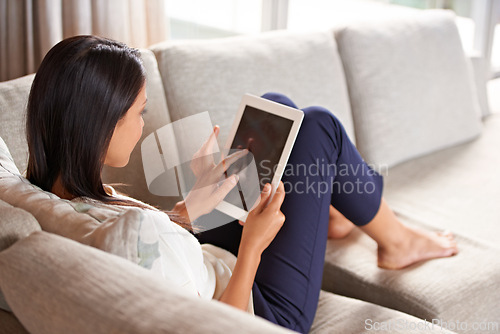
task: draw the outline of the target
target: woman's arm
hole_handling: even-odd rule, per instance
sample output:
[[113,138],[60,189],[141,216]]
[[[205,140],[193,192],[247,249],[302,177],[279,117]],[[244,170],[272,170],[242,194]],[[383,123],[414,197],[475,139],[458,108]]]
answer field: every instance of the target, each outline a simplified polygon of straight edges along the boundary
[[219,300],[224,303],[245,311],[247,310],[251,291],[255,277],[260,261],[260,254],[245,253],[239,254],[230,280],[225,290]]
[[280,210],[285,195],[283,183],[280,182],[275,195],[266,207],[269,198],[271,188],[269,184],[263,190],[260,201],[256,208],[250,212],[244,225],[238,253],[237,261],[230,280],[225,290],[219,300],[242,310],[247,310],[250,294],[258,267],[259,266],[262,252],[267,248],[283,225],[285,217]]

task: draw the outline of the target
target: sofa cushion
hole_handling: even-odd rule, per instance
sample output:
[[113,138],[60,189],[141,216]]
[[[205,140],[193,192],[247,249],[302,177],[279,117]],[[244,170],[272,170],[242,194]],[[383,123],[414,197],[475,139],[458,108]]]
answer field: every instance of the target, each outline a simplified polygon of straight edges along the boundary
[[349,89],[358,149],[367,162],[374,164],[392,166],[404,161],[470,140],[480,134],[480,109],[470,65],[465,57],[453,15],[445,11],[431,10],[380,20],[375,19],[363,22],[357,22],[336,30],[337,41],[344,66]]
[[0,254],[0,287],[4,290],[7,301],[11,304],[14,313],[30,333],[183,333],[293,333],[261,319],[252,316],[216,301],[202,299],[184,294],[150,272],[118,257],[55,235],[44,232],[35,232]]
[[471,326],[475,323],[497,322],[500,317],[500,308],[496,307],[500,298],[500,263],[499,259],[500,217],[500,175],[497,168],[500,163],[500,113],[489,117],[485,120],[483,134],[476,140],[407,162],[390,169],[385,177],[384,197],[399,219],[405,224],[419,226],[428,230],[449,230],[456,236],[459,253],[453,257],[416,264],[406,269],[395,271],[379,269],[376,265],[376,243],[367,236],[357,231],[344,240],[330,240],[327,249],[323,288],[336,293],[365,300],[410,314],[423,319],[440,319],[450,324],[456,321]]
[[177,201],[183,199],[179,196],[157,196],[149,191],[146,182],[142,157],[141,152],[141,144],[143,140],[160,127],[170,123],[170,119],[167,107],[162,81],[154,54],[148,50],[141,50],[141,57],[146,70],[147,80],[146,86],[148,99],[146,107],[147,111],[144,116],[144,124],[143,133],[141,138],[131,154],[129,162],[124,168],[116,168],[105,166],[102,174],[103,182],[114,185],[117,190],[151,205],[157,206],[165,210],[171,210]]
[[26,169],[28,157],[28,152],[25,134],[25,114],[29,93],[34,75],[28,75],[17,79],[0,83],[0,135],[9,147],[16,165],[22,172]]
[[365,332],[402,333],[453,333],[428,321],[411,316],[410,315],[377,305],[333,294],[325,291],[321,291],[316,315],[311,329],[309,334],[332,333],[361,333]]
[[[496,306],[500,296],[500,264],[498,260],[499,247],[484,243],[455,232],[459,252],[455,257],[438,259],[416,264],[401,270],[385,270],[377,267],[377,246],[375,242],[356,228],[349,237],[343,240],[329,240],[326,253],[322,288],[334,293],[366,301],[400,311],[428,321],[435,319],[451,326],[458,321],[464,326],[471,326],[478,323],[493,324],[500,318],[500,309]],[[416,225],[416,222],[407,219],[403,216],[398,216],[403,223]],[[428,225],[423,227],[429,229]]]
[[330,32],[300,34],[285,32],[275,32],[254,36],[237,37],[209,40],[159,44],[152,47],[157,59],[165,90],[169,111],[173,121],[208,110],[213,123],[221,126],[219,142],[224,144],[243,94],[248,93],[259,96],[269,91],[282,93],[288,96],[301,108],[313,105],[322,105],[330,110],[341,119],[350,137],[354,140],[354,136],[346,85],[343,71],[334,38]]

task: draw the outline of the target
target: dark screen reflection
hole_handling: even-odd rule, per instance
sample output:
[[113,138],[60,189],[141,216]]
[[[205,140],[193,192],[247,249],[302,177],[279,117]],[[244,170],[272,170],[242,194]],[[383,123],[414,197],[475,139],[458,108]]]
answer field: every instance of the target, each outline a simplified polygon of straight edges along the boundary
[[[231,175],[240,171],[250,163],[253,155],[256,165],[259,178],[259,186],[261,191],[264,185],[271,182],[282,152],[294,121],[248,106],[246,106],[232,144],[230,149],[247,149],[253,154],[239,160],[228,169],[227,175]],[[242,195],[237,193],[238,186],[229,194],[227,199],[232,198],[230,202],[236,205],[233,201],[239,198],[243,199]],[[248,203],[244,203],[243,207],[247,210]]]

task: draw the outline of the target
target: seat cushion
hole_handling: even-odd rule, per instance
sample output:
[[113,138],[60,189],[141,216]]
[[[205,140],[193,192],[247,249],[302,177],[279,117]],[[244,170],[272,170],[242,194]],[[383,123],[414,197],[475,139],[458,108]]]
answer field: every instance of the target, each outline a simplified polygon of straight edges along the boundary
[[330,240],[327,249],[323,288],[330,291],[396,309],[423,319],[440,319],[451,323],[457,321],[470,324],[499,321],[500,313],[497,303],[500,298],[500,263],[498,259],[500,234],[500,190],[500,175],[497,168],[500,163],[500,114],[486,118],[483,135],[474,141],[407,162],[389,170],[385,176],[384,198],[403,223],[431,230],[451,230],[457,240],[459,253],[451,258],[439,259],[413,265],[406,269],[394,271],[380,269],[376,265],[376,243],[364,234],[357,230],[344,240]]
[[374,331],[374,332],[397,333],[452,333],[435,323],[414,317],[407,314],[369,303],[333,294],[325,291],[321,291],[316,315],[311,329],[310,334],[331,333],[358,333]]
[[28,151],[25,133],[25,114],[30,90],[34,75],[32,74],[11,81],[0,82],[0,137],[2,137],[12,153],[13,158],[19,170],[22,172],[26,169],[28,158]]
[[151,47],[157,58],[166,93],[168,108],[173,121],[208,110],[213,123],[221,126],[219,142],[224,144],[243,94],[248,93],[259,96],[267,92],[278,92],[287,95],[301,108],[313,105],[321,105],[329,109],[342,120],[350,137],[354,140],[354,136],[346,85],[343,70],[332,33],[328,32],[302,34],[285,32],[275,32],[254,36],[237,37],[209,40],[159,44]]
[[481,128],[480,117],[481,113],[471,67],[464,53],[453,15],[442,10],[430,10],[358,22],[336,30],[336,36],[348,83],[358,150],[368,163],[389,166],[470,140],[479,135]]

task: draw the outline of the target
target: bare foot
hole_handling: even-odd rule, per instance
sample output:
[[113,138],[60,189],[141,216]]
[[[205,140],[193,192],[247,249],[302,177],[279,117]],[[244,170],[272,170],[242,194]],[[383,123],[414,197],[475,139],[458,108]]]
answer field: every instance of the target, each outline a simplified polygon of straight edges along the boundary
[[354,224],[350,221],[331,205],[330,206],[329,227],[328,234],[328,238],[335,239],[340,239],[345,237],[354,229]]
[[378,252],[378,266],[387,269],[401,269],[418,262],[431,259],[452,256],[458,253],[458,249],[455,241],[451,233],[439,233],[426,231],[403,225],[401,224],[400,237],[398,242],[381,247],[379,243]]

